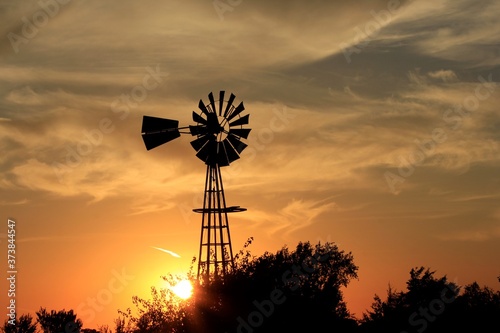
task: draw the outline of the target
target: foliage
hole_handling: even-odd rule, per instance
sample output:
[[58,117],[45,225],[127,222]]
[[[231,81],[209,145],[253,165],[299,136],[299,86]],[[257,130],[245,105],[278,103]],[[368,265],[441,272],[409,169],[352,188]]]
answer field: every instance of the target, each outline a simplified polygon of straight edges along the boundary
[[112,333],[112,331],[108,325],[102,325],[98,327],[98,332],[101,333]]
[[73,310],[65,311],[64,309],[59,311],[51,310],[49,313],[45,308],[41,308],[36,313],[39,323],[44,333],[78,333],[81,331],[82,323],[81,319],[77,319],[77,317]]
[[123,333],[130,332],[130,330],[126,325],[126,323],[125,318],[122,317],[120,318],[115,319],[114,324],[115,322],[115,333]]
[[15,319],[14,324],[9,324],[7,319],[4,324],[1,328],[2,332],[7,333],[35,333],[37,328],[36,326],[36,322],[33,322],[33,317],[28,314],[24,314],[19,317]]
[[471,332],[486,331],[487,327],[496,328],[496,332],[500,330],[500,292],[495,292],[486,287],[482,288],[475,282],[464,287],[462,293],[459,292],[461,288],[454,283],[447,280],[446,276],[439,278],[434,277],[434,272],[422,267],[410,270],[410,278],[407,284],[407,291],[403,292],[394,291],[389,287],[385,302],[377,295],[375,295],[371,310],[364,314],[361,323],[361,332],[424,332],[428,333],[439,332]]
[[[370,310],[363,314],[362,320],[357,321],[351,316],[343,299],[342,291],[357,274],[352,255],[340,250],[332,243],[312,245],[308,242],[298,244],[293,251],[285,247],[275,253],[266,252],[259,257],[253,257],[248,249],[253,239],[249,239],[242,250],[235,257],[235,268],[223,278],[212,278],[200,284],[193,274],[194,258],[187,277],[195,287],[193,297],[183,301],[175,295],[170,288],[162,289],[151,288],[151,299],[133,298],[134,312],[130,308],[120,312],[120,317],[115,320],[114,333],[205,332],[232,332],[247,333],[270,332],[357,332],[412,333],[500,331],[500,292],[481,286],[476,282],[460,287],[445,276],[435,278],[435,272],[423,267],[410,269],[405,291],[398,291],[389,286],[385,300],[376,294]],[[49,311],[41,307],[37,314],[37,322],[29,314],[18,316],[13,326],[6,321],[0,330],[5,333],[36,333],[38,322],[43,333],[112,333],[107,325],[94,329],[81,329],[82,323],[73,310]],[[162,278],[172,287],[180,281],[181,277],[169,275]]]
[[[273,254],[268,252],[257,258],[251,256],[249,251],[239,253],[236,257],[235,269],[223,278],[213,278],[204,283],[198,283],[190,272],[190,278],[195,287],[194,296],[186,301],[175,301],[175,296],[168,289],[159,291],[152,287],[152,300],[145,300],[134,297],[133,302],[139,311],[135,314],[129,309],[121,313],[128,322],[128,332],[219,332],[256,329],[260,332],[293,331],[321,331],[325,325],[345,329],[354,329],[356,325],[345,304],[341,288],[347,286],[350,280],[357,277],[357,268],[354,264],[352,255],[339,250],[336,245],[329,243],[313,246],[309,243],[299,243],[293,252],[285,247]],[[173,285],[175,281],[174,277],[170,276],[165,280]],[[252,242],[250,238],[244,249]]]
[[496,332],[500,332],[500,291],[495,292],[491,289],[487,287],[482,288],[475,282],[465,286],[462,295],[457,298],[454,310],[453,318],[455,319],[456,329],[466,330],[470,332],[485,332],[489,331]]

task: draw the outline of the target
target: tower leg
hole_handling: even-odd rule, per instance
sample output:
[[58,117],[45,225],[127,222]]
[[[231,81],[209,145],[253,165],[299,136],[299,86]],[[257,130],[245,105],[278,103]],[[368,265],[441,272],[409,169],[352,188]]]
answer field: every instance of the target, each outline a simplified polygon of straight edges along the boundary
[[224,275],[234,268],[234,259],[232,249],[225,197],[219,165],[211,166],[207,164],[207,171],[205,185],[203,209],[194,211],[202,213],[202,221],[197,276],[207,282],[212,274],[215,279]]

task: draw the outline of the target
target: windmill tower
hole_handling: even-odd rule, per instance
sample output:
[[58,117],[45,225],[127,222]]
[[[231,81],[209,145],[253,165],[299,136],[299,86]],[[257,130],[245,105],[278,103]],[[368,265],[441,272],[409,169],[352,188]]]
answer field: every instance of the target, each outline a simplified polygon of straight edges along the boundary
[[225,92],[221,90],[217,102],[211,92],[208,96],[210,102],[206,104],[200,99],[198,107],[201,112],[192,111],[192,119],[197,124],[179,128],[179,122],[174,120],[147,116],[143,116],[142,135],[147,151],[176,138],[183,134],[190,134],[197,137],[190,143],[196,152],[196,156],[206,164],[206,171],[203,207],[194,209],[194,212],[202,214],[201,232],[197,273],[198,279],[202,278],[207,282],[212,272],[216,278],[224,275],[234,268],[234,263],[228,217],[228,213],[245,211],[247,209],[236,206],[227,207],[220,168],[228,165],[239,158],[241,153],[247,146],[242,140],[247,138],[251,129],[243,128],[249,121],[249,115],[240,115],[245,109],[242,102],[235,107],[233,103],[236,96],[231,93],[227,101],[224,100]]

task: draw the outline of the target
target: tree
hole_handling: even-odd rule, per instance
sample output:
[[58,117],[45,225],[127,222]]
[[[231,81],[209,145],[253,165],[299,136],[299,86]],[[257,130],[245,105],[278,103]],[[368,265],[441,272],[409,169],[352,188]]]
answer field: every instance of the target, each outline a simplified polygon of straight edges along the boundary
[[389,288],[385,302],[376,294],[371,310],[364,314],[361,323],[361,332],[423,332],[427,333],[442,332],[467,332],[500,331],[500,292],[495,292],[486,286],[482,288],[475,282],[464,287],[462,293],[457,285],[447,280],[446,276],[439,278],[434,277],[434,272],[422,267],[410,270],[410,278],[407,284],[407,292],[397,292]]
[[100,325],[102,326],[98,326],[98,332],[101,333],[112,333],[112,332],[111,328],[107,325]]
[[496,332],[500,331],[500,292],[495,292],[491,289],[487,287],[480,287],[478,283],[474,282],[464,287],[464,293],[458,297],[455,303],[454,314],[455,322],[454,320],[456,330],[481,332],[485,332],[489,331]]
[[115,319],[114,324],[115,322],[115,333],[126,333],[130,331],[131,330],[128,330],[126,326],[125,319],[126,318],[119,318]]
[[426,331],[428,333],[435,332],[448,331],[449,327],[449,319],[452,312],[452,304],[455,300],[459,292],[459,287],[455,284],[447,280],[446,276],[439,278],[434,277],[434,272],[424,268],[424,267],[410,269],[410,278],[407,282],[407,292],[400,292],[394,291],[389,287],[386,301],[384,301],[377,295],[375,295],[374,302],[368,312],[364,314],[361,323],[361,331],[364,332],[420,332]]
[[[358,267],[354,265],[352,254],[339,250],[337,246],[331,243],[312,245],[307,242],[298,244],[293,252],[285,247],[273,254],[268,252],[259,257],[240,264],[228,280],[214,283],[212,287],[217,293],[224,308],[215,303],[213,308],[223,311],[218,317],[226,315],[228,332],[233,326],[242,327],[259,328],[259,332],[294,331],[323,331],[325,326],[345,330],[357,326],[345,304],[341,288],[346,287],[352,278],[357,278]],[[218,299],[212,294],[210,299]]]
[[64,309],[57,312],[55,310],[51,310],[51,313],[47,312],[45,308],[41,308],[36,314],[40,325],[44,333],[80,333],[82,325],[82,321],[74,314],[73,310],[65,311]]
[[31,315],[27,314],[26,315],[22,315],[18,318],[15,319],[15,321],[14,325],[10,324],[6,320],[1,330],[5,333],[35,333],[37,328],[36,326],[36,322],[33,322],[33,318]]
[[[268,252],[257,258],[251,256],[249,250],[244,254],[242,250],[235,258],[235,269],[223,278],[212,278],[206,283],[198,283],[191,273],[187,275],[195,286],[193,297],[185,301],[176,301],[175,296],[168,289],[159,291],[152,287],[152,300],[144,300],[134,297],[133,302],[138,309],[137,314],[133,314],[130,309],[120,313],[131,323],[129,332],[146,332],[150,333],[163,332],[248,332],[258,329],[258,332],[307,331],[324,331],[324,328],[345,332],[356,329],[357,325],[349,312],[343,299],[342,288],[346,287],[353,278],[357,278],[357,268],[354,264],[352,254],[339,250],[337,246],[331,243],[312,245],[308,242],[298,244],[295,250],[291,251],[285,247],[273,254]],[[170,276],[165,279],[171,284],[175,283],[174,277]],[[251,243],[250,239],[245,248]]]

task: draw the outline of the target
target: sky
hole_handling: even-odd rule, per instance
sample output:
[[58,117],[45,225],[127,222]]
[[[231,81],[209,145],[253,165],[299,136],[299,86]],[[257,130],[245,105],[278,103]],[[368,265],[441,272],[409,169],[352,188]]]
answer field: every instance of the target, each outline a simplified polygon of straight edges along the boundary
[[[189,134],[147,152],[140,134],[143,115],[180,120],[181,127],[193,124],[191,114],[210,92],[232,92],[250,115],[248,146],[239,160],[222,169],[227,204],[245,207],[248,211],[230,215],[231,242],[236,253],[250,236],[255,238],[250,248],[254,255],[295,247],[299,242],[332,242],[353,255],[359,276],[343,291],[350,311],[359,318],[370,306],[375,294],[385,296],[388,286],[403,291],[411,268],[423,266],[463,286],[474,281],[497,290],[500,271],[500,102],[500,29],[498,1],[450,0],[296,1],[232,0],[140,1],[56,0],[25,1],[3,0],[0,5],[0,216],[1,266],[7,278],[8,220],[15,220],[16,307],[18,314],[36,312],[39,308],[75,310],[86,326],[112,325],[118,311],[132,306],[132,296],[148,297],[151,286],[164,287],[160,275],[186,273],[199,248],[201,217],[190,210],[201,207],[206,167],[195,155]],[[1,309],[3,319],[9,302],[6,279],[2,279]],[[155,248],[173,251],[178,257]]]

